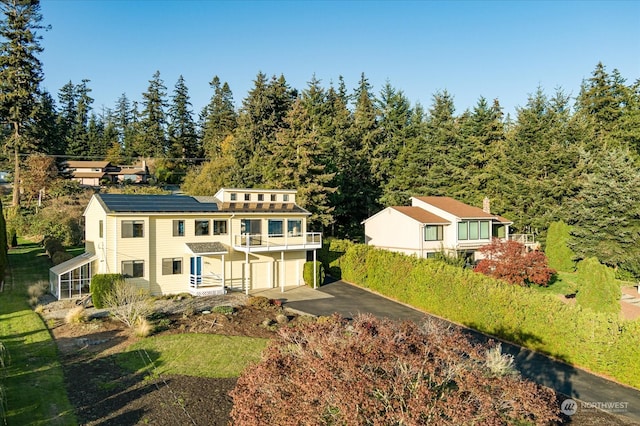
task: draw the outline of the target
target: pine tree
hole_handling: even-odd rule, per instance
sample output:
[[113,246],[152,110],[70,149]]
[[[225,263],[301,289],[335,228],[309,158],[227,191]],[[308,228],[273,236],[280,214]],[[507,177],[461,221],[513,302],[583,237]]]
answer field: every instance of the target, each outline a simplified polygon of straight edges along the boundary
[[34,151],[49,154],[64,154],[64,145],[57,124],[58,117],[54,100],[48,92],[43,91],[39,97],[38,102],[34,111],[34,116],[26,130],[28,133],[28,139],[33,141],[34,145]]
[[136,134],[133,153],[135,156],[150,157],[165,157],[169,150],[166,134],[166,118],[165,109],[167,105],[166,98],[166,88],[160,76],[160,72],[156,71],[149,83],[147,91],[142,95],[144,108],[141,114],[139,125],[141,129]]
[[201,114],[202,144],[206,157],[210,159],[218,158],[221,154],[221,146],[224,140],[230,135],[232,135],[237,126],[237,114],[234,107],[233,96],[232,92],[229,86],[226,82],[221,85],[220,79],[215,75],[209,85],[215,90],[212,98]]
[[595,154],[584,152],[582,161],[587,165],[581,189],[571,203],[568,223],[572,226],[570,246],[580,260],[596,256],[603,264],[616,268],[621,268],[640,278],[640,205],[637,199],[637,191],[640,186],[640,173],[637,159],[629,150],[613,149]]
[[46,29],[40,23],[42,19],[40,12],[40,5],[38,0],[3,0],[0,6],[4,18],[0,22],[0,37],[2,41],[0,45],[0,114],[5,122],[9,123],[12,132],[6,143],[6,147],[13,151],[14,169],[13,206],[20,206],[20,156],[28,147],[28,141],[23,133],[24,128],[32,117],[36,107],[41,83],[43,79],[42,68],[38,55],[43,50],[40,44],[41,37],[37,34],[39,30]]
[[189,166],[195,164],[195,159],[201,157],[201,152],[199,140],[196,133],[196,127],[193,117],[188,89],[182,76],[180,76],[175,86],[171,104],[170,104],[168,113],[170,122],[168,129],[170,149],[170,158],[182,160],[177,168],[183,170]]
[[73,121],[69,130],[66,136],[67,142],[66,153],[76,157],[82,157],[87,158],[91,150],[88,131],[89,121],[91,114],[91,105],[94,100],[88,95],[91,91],[87,84],[90,80],[84,79],[81,83],[75,86],[74,93],[76,101],[75,104],[75,112],[73,115]]

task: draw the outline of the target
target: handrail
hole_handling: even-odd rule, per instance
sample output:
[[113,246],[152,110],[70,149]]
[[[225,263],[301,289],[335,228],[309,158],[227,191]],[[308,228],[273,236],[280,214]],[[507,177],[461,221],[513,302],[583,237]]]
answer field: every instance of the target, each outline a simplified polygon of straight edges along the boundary
[[273,247],[287,247],[292,246],[321,245],[322,241],[322,232],[307,232],[305,233],[269,234],[237,234],[233,236],[233,243],[234,247],[244,247],[248,249],[258,247],[266,248]]

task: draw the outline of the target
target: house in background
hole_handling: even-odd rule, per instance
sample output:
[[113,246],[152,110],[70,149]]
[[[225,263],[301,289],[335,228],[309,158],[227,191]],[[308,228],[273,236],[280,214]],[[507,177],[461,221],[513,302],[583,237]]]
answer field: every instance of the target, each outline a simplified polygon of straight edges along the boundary
[[145,160],[136,165],[113,165],[107,161],[79,161],[71,160],[62,164],[62,174],[77,182],[84,186],[98,187],[106,182],[109,183],[146,183],[148,179],[149,173]]
[[221,189],[214,196],[202,197],[169,195],[94,194],[85,210],[85,253],[50,269],[50,291],[59,299],[76,298],[88,293],[91,277],[96,274],[113,273],[125,275],[128,280],[153,295],[176,294],[186,292],[196,295],[222,294],[227,288],[246,291],[303,284],[303,268],[309,252],[315,255],[322,245],[321,234],[317,232],[307,232],[307,219],[310,213],[296,204],[296,190]]
[[490,213],[489,202],[486,198],[483,208],[471,206],[449,197],[432,197],[411,197],[411,206],[397,206],[389,207],[363,221],[365,229],[365,242],[369,245],[389,250],[426,258],[434,257],[439,252],[458,257],[462,256],[472,263],[482,258],[479,248],[490,243],[493,238],[510,239],[509,226],[513,223],[502,217]]

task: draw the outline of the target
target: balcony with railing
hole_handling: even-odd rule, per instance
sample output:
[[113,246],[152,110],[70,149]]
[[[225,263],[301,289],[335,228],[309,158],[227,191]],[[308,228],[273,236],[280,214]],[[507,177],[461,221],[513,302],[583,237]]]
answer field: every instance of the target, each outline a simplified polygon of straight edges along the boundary
[[535,240],[535,234],[509,234],[509,240],[515,241],[520,243],[524,245],[528,250],[534,250],[539,248],[539,244]]
[[286,251],[307,250],[320,249],[322,246],[322,234],[319,232],[306,232],[308,233],[270,234],[242,234],[233,236],[233,248],[238,251],[245,252],[255,252]]

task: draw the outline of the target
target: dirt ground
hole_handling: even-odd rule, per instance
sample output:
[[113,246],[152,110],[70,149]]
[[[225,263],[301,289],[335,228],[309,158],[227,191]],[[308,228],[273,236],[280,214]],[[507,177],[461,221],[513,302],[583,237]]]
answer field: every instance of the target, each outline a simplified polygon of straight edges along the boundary
[[[158,425],[162,426],[197,425],[229,425],[232,401],[228,394],[235,386],[236,379],[213,379],[171,375],[151,379],[125,370],[116,364],[114,355],[139,339],[120,323],[108,318],[104,312],[89,308],[87,312],[92,319],[82,324],[66,324],[63,317],[74,306],[73,302],[49,302],[44,304],[43,316],[47,321],[59,349],[65,376],[66,388],[80,425]],[[225,296],[173,299],[164,299],[154,302],[167,329],[155,334],[188,332],[225,334],[268,338],[273,336],[277,325],[274,318],[284,310],[279,306],[251,307],[246,304],[248,298],[242,294],[230,294]],[[591,426],[602,425],[620,426],[636,424],[622,418],[598,411],[580,411],[566,420],[566,424]],[[228,316],[207,312],[217,305],[235,306],[236,312]],[[303,319],[292,312],[286,312],[287,317],[294,323]]]

